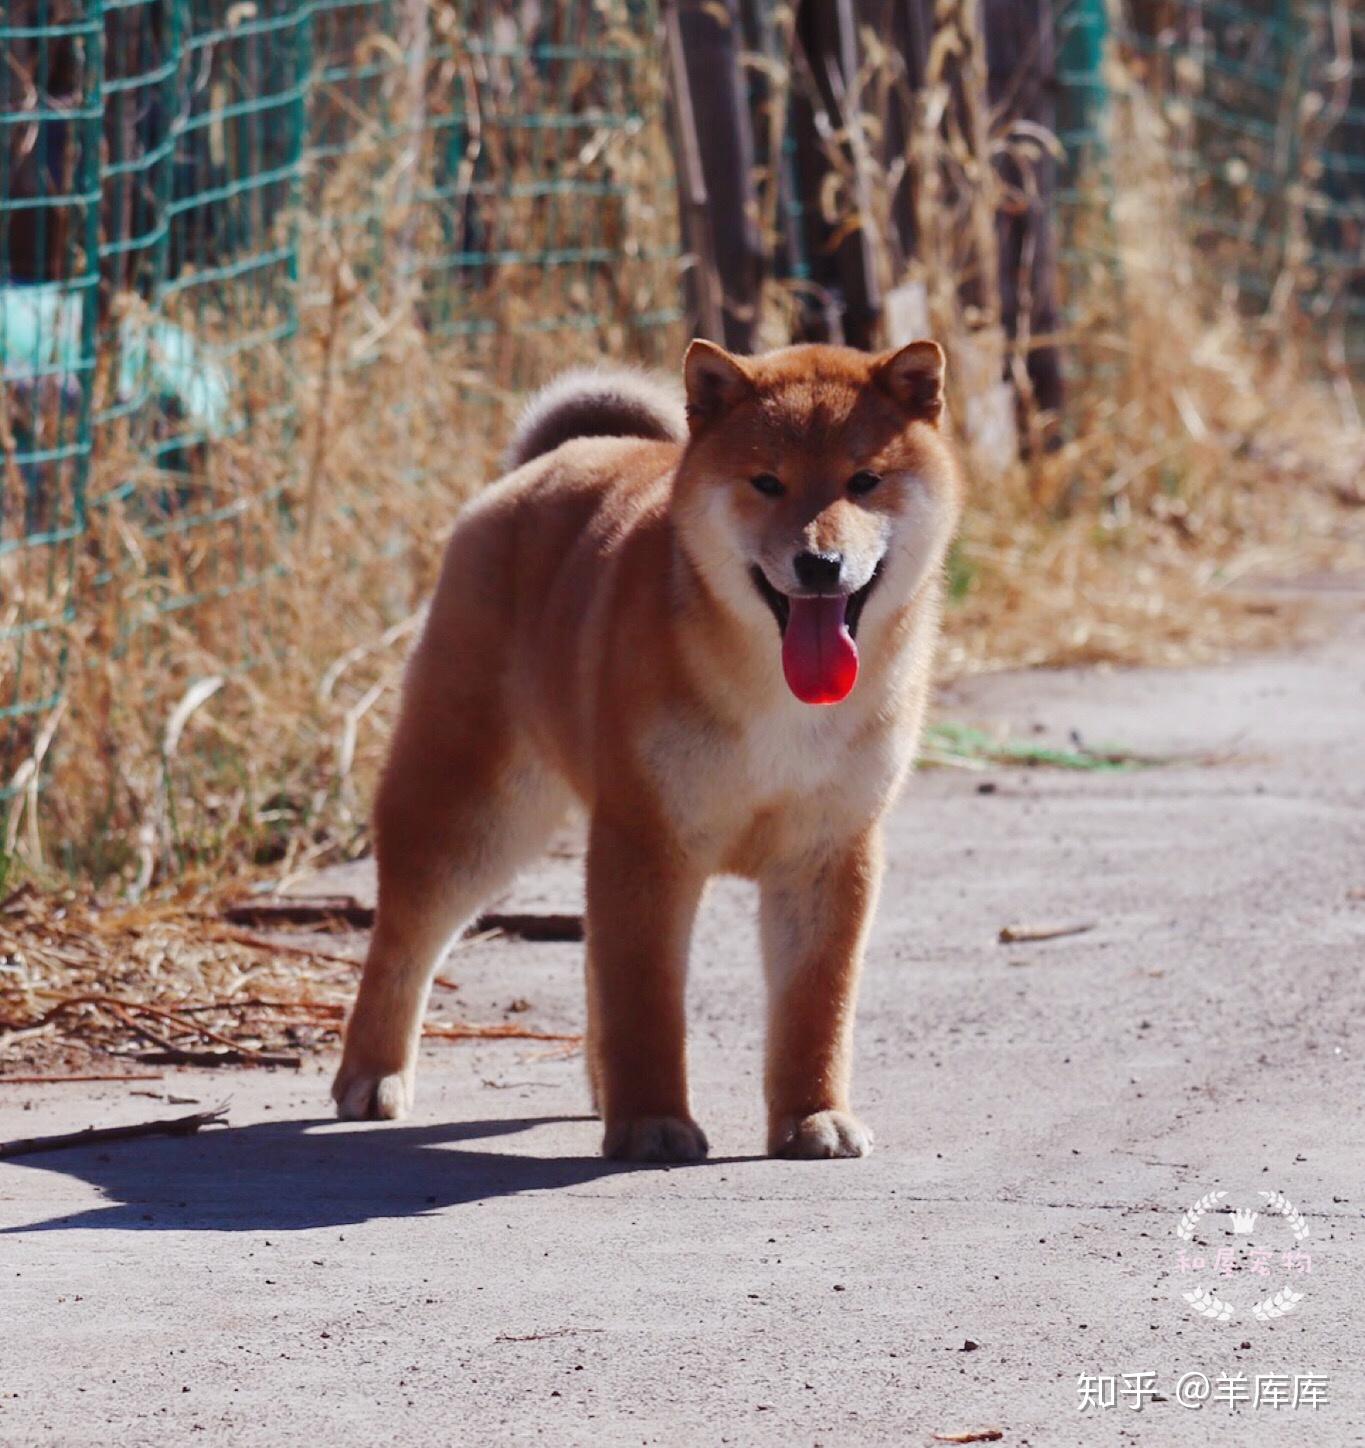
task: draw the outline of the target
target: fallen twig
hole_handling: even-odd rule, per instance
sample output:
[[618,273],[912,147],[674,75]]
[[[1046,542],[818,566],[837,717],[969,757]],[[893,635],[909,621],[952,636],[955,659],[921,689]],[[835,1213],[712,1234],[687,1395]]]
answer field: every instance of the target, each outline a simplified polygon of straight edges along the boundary
[[[207,1026],[186,1019],[174,1011],[147,1003],[96,993],[67,994],[39,988],[34,994],[56,999],[58,1003],[42,1018],[31,1025],[43,1025],[55,1015],[76,1005],[91,1004],[108,1009],[131,1027],[169,1051],[179,1050],[174,1044],[140,1023],[130,1020],[128,1013],[135,1012],[150,1015],[191,1033],[196,1033],[245,1056],[263,1058],[262,1051],[241,1044]],[[259,1064],[280,1064],[261,1059]]]
[[182,1136],[197,1133],[202,1127],[227,1124],[227,1106],[221,1106],[210,1111],[180,1117],[139,1123],[127,1126],[100,1128],[87,1128],[81,1131],[9,1141],[0,1143],[0,1159],[64,1149],[158,1135]]
[[[345,956],[308,946],[257,935],[248,931],[224,930],[216,938],[228,940],[265,952],[296,955],[350,966],[354,968],[361,966],[364,962],[355,956]],[[433,978],[433,987],[449,990],[459,990],[458,983],[442,976]],[[298,916],[294,923],[316,922],[314,917]]]
[[43,1075],[0,1075],[0,1085],[26,1085],[113,1082],[134,1082],[159,1081],[164,1079],[164,1073],[148,1073]]
[[1000,1441],[1003,1437],[1003,1431],[993,1428],[945,1434],[934,1433],[930,1436],[936,1441],[955,1444],[967,1444],[981,1442],[991,1442]]
[[449,1025],[428,1023],[423,1026],[422,1032],[423,1038],[446,1039],[520,1039],[561,1042],[579,1044],[582,1038],[577,1034],[540,1031],[507,1023],[485,1024],[461,1024]]
[[375,912],[373,908],[363,905],[350,895],[301,897],[275,896],[234,902],[224,909],[222,918],[235,925],[291,925],[323,923],[337,921],[358,928],[369,928],[374,924]]
[[[372,928],[376,911],[348,895],[331,896],[276,896],[235,902],[224,911],[224,918],[231,924],[260,926],[322,924],[341,922],[359,929]],[[534,941],[581,941],[583,937],[583,917],[576,912],[491,910],[483,913],[474,921],[465,937],[490,931]],[[233,935],[242,943],[267,945],[274,942]],[[311,952],[322,958],[339,959],[319,952]]]
[[[578,1034],[541,1031],[511,1023],[459,1023],[427,1022],[422,1027],[422,1037],[432,1039],[527,1039],[578,1043],[582,1039]],[[258,997],[239,1003],[224,1001],[209,1003],[199,1009],[227,1008],[239,1004],[255,1009],[263,1009],[341,1024],[347,1009],[342,1003],[303,1000],[271,999]],[[150,1059],[144,1053],[139,1059]]]
[[549,941],[580,942],[585,938],[582,914],[555,912],[524,912],[490,911],[479,916],[473,928],[477,931],[494,931],[532,941]]
[[1040,942],[1089,932],[1097,928],[1099,922],[1092,921],[1074,924],[1022,924],[1006,925],[1000,929],[998,939],[1000,943]]
[[296,1055],[270,1053],[243,1047],[232,1047],[221,1050],[196,1050],[167,1046],[152,1050],[135,1052],[135,1059],[147,1064],[210,1067],[229,1065],[244,1065],[301,1069],[303,1059]]
[[123,1008],[106,1003],[105,1007],[121,1021],[137,1036],[168,1052],[174,1052],[179,1049],[174,1041],[137,1019],[129,1012]]

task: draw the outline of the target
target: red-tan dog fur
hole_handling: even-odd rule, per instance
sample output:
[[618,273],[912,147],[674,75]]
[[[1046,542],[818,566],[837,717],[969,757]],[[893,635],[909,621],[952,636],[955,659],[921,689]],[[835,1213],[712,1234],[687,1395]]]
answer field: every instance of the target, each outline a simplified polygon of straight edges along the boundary
[[543,843],[576,799],[591,814],[587,867],[587,1059],[607,1157],[677,1162],[704,1157],[707,1141],[692,1116],[686,1068],[684,995],[689,935],[708,876],[730,872],[758,881],[768,1002],[766,1089],[770,1152],[805,1159],[865,1155],[872,1138],[849,1108],[854,993],[881,872],[880,823],[913,761],[940,617],[941,567],[961,509],[958,470],[942,432],[943,352],[929,341],[876,357],[835,346],[799,346],[744,360],[697,341],[685,358],[686,421],[661,384],[625,371],[571,373],[531,404],[508,454],[514,470],[470,505],[455,527],[424,633],[410,664],[399,722],[376,804],[379,916],[333,1091],[341,1116],[397,1118],[410,1106],[423,1007],[438,960],[452,935]]

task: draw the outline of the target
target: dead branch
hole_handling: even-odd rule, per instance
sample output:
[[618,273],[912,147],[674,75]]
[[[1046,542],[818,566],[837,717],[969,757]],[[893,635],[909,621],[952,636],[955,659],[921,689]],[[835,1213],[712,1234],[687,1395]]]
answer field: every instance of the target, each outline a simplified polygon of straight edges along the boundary
[[473,928],[477,931],[494,931],[532,941],[581,942],[584,938],[583,917],[579,914],[564,913],[506,912],[490,911],[479,916]]
[[296,1055],[263,1052],[244,1047],[234,1047],[220,1051],[186,1049],[173,1046],[167,1046],[156,1050],[138,1051],[134,1058],[147,1064],[210,1067],[243,1065],[292,1069],[301,1069],[303,1059]]
[[170,1119],[163,1119],[119,1127],[89,1128],[75,1132],[0,1142],[0,1160],[18,1156],[159,1135],[183,1136],[196,1134],[203,1127],[227,1124],[227,1106],[221,1106],[213,1110]]
[[363,905],[352,895],[330,896],[276,896],[238,901],[230,904],[223,910],[223,918],[231,924],[250,926],[273,926],[341,922],[353,927],[364,929],[373,927],[375,915],[373,907]]
[[1000,943],[1042,942],[1089,932],[1098,927],[1098,921],[1070,924],[1018,924],[1006,925],[1000,929],[998,938]]
[[134,1082],[159,1081],[164,1079],[164,1073],[154,1073],[88,1074],[0,1075],[0,1086],[11,1085],[34,1085],[109,1082]]

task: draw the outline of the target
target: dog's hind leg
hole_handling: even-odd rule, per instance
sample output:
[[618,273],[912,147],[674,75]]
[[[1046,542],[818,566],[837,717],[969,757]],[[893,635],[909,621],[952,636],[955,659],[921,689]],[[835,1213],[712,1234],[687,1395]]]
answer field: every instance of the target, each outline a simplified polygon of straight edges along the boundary
[[595,1104],[605,1120],[603,1151],[608,1158],[644,1161],[695,1161],[707,1155],[707,1139],[691,1116],[687,1084],[684,995],[689,940],[705,877],[660,833],[631,818],[614,817],[600,805],[592,819],[587,864],[587,968],[590,1023],[588,1049]]
[[517,738],[498,700],[460,698],[442,669],[416,658],[390,760],[378,794],[375,815],[379,894],[376,925],[332,1094],[343,1118],[397,1118],[409,1110],[423,1013],[433,977],[447,942],[527,859],[540,852],[570,802],[566,787]]

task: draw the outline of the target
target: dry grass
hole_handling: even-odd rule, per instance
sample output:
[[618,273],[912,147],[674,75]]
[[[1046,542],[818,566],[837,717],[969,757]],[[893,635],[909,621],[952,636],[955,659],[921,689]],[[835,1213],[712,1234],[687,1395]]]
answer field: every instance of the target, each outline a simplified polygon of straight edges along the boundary
[[[74,893],[41,892],[29,883],[0,904],[0,1076],[78,1074],[107,1067],[111,1056],[132,1073],[163,1065],[299,1067],[306,1055],[336,1043],[351,1000],[364,939],[352,932],[263,934],[225,924],[214,904],[222,881],[205,890],[191,878],[152,902],[108,908]],[[457,962],[449,962],[437,983],[437,1005],[422,1034],[429,1040],[514,1039],[574,1045],[579,1038],[516,1022],[472,1023],[447,1019],[441,1006],[459,985],[447,977]]]
[[[215,1050],[205,1026],[244,1052],[293,1053],[332,1040],[354,976],[346,962],[279,954],[224,929],[216,906],[248,880],[279,878],[368,848],[367,803],[394,713],[399,675],[455,509],[486,480],[525,383],[579,356],[638,352],[642,338],[619,324],[605,333],[520,334],[542,299],[534,269],[509,270],[479,306],[500,328],[486,343],[433,340],[408,271],[373,269],[373,230],[313,220],[298,306],[303,331],[287,369],[280,360],[253,381],[263,395],[292,386],[298,419],[219,446],[195,486],[229,513],[213,526],[151,542],[136,527],[138,499],[154,498],[166,479],[133,470],[112,443],[98,460],[96,490],[133,477],[133,495],[102,510],[79,580],[105,604],[72,632],[68,700],[48,756],[51,777],[37,809],[21,800],[0,846],[39,881],[75,876],[81,893],[11,899],[0,921],[0,1031],[6,1069],[53,1059],[53,1043],[79,1038],[123,1049],[135,1038]],[[1301,621],[1242,585],[1257,577],[1365,564],[1364,445],[1358,427],[1313,379],[1312,336],[1288,320],[1266,338],[1202,277],[1182,235],[1179,187],[1165,166],[1163,126],[1136,89],[1118,92],[1111,152],[1116,204],[1098,196],[1088,218],[1096,243],[1090,274],[1071,276],[1068,330],[1058,340],[1070,361],[1068,411],[1061,447],[1000,470],[970,451],[972,502],[953,566],[943,667],[948,674],[1021,665],[1185,663],[1285,641]],[[962,256],[963,215],[945,213],[918,264],[935,328],[956,360],[1006,355],[995,312],[940,282],[976,262]],[[397,149],[376,144],[363,171],[333,175],[316,214],[331,221],[380,196],[386,251],[422,256],[435,238],[402,204],[409,163],[401,134]],[[999,118],[993,126],[939,131],[909,159],[978,220],[998,199],[980,149],[1022,145]],[[667,195],[646,183],[670,172],[661,124],[633,137],[602,136],[608,166],[643,198],[612,224],[647,251],[674,234]],[[674,301],[674,263],[625,261],[605,293],[577,299],[627,317]],[[223,596],[180,613],[157,610],[166,596],[222,588]],[[655,357],[675,365],[685,338],[666,328],[646,337]],[[983,248],[989,228],[965,227]]]

